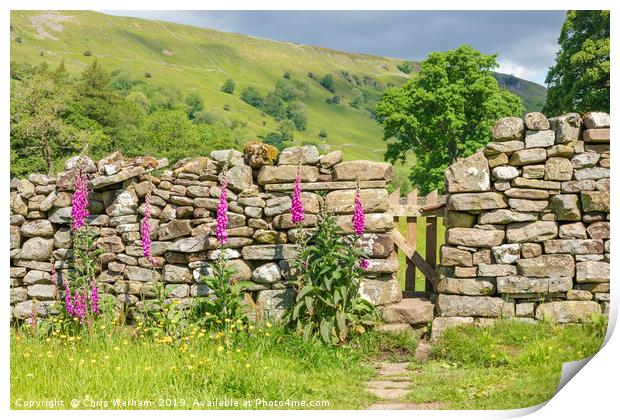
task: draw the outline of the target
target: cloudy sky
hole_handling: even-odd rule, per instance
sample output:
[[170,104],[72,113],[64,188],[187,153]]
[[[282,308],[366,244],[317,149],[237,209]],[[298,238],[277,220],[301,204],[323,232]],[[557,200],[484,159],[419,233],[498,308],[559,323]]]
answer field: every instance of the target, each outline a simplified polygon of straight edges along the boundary
[[548,68],[553,64],[558,47],[557,40],[565,15],[564,11],[104,11],[111,14],[169,21],[230,32],[234,32],[283,41],[327,47],[346,51],[379,55],[411,60],[423,60],[429,52],[453,49],[462,44],[468,44],[486,53],[498,53],[499,71],[543,84]]

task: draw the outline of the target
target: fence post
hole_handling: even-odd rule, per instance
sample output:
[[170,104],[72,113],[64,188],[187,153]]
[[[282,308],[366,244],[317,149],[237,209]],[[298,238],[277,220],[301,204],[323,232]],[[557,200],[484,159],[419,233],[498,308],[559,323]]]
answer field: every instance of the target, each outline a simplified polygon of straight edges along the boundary
[[[426,217],[426,261],[431,268],[436,268],[437,254],[437,216]],[[426,206],[436,204],[438,203],[438,191],[434,190],[426,196]],[[425,288],[427,292],[433,292],[433,286],[432,279],[427,277]]]
[[[405,291],[415,291],[416,273],[416,267],[411,261],[407,259],[406,264]],[[408,243],[415,247],[416,245],[416,239],[417,217],[406,217],[406,238]],[[407,196],[407,205],[417,205],[418,192],[417,189],[413,189]]]

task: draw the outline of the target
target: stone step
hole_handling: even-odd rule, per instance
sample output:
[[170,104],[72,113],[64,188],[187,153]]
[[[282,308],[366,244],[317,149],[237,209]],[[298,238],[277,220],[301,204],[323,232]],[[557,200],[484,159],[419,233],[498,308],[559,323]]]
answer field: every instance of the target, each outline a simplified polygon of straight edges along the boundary
[[378,365],[378,374],[381,376],[391,376],[407,374],[408,372],[407,368],[409,364],[408,362],[393,363],[387,362],[383,362]]
[[409,325],[421,324],[432,321],[434,317],[434,304],[427,299],[419,298],[406,298],[398,303],[385,307],[383,311],[383,318],[386,323],[391,324],[411,324]]
[[383,400],[397,400],[407,395],[410,392],[406,389],[393,389],[371,388],[367,390]]
[[404,381],[395,381],[377,380],[375,381],[371,381],[366,383],[366,387],[373,389],[409,389],[411,383]]

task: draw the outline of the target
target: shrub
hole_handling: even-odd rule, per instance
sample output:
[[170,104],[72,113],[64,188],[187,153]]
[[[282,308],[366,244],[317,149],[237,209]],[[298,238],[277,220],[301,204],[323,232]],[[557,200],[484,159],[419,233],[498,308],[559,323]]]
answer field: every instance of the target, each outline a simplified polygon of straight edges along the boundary
[[283,78],[288,79],[292,78],[291,77],[291,75],[289,71],[285,71],[283,74]]
[[222,92],[229,94],[233,94],[235,89],[235,85],[236,85],[234,80],[229,78],[225,82],[222,86],[221,89]]
[[360,248],[354,246],[343,236],[333,217],[323,208],[319,218],[317,230],[311,233],[301,232],[299,243],[300,251],[298,256],[292,263],[299,276],[299,283],[295,305],[286,312],[284,319],[307,339],[318,334],[326,344],[341,344],[348,340],[352,335],[364,333],[366,328],[374,323],[377,314],[371,303],[359,296],[359,285],[363,270],[357,265],[364,256]]
[[229,104],[225,104],[224,103],[223,108],[226,111],[230,111],[231,109],[231,108]]
[[319,82],[324,88],[333,93],[335,93],[335,86],[334,79],[333,75],[328,73],[322,78]]
[[329,104],[340,104],[341,100],[341,96],[337,95],[335,95],[330,98],[327,98],[326,101]]
[[308,111],[306,107],[303,102],[298,101],[292,103],[288,105],[286,114],[288,118],[294,123],[295,127],[298,131],[303,131],[306,127],[308,119]]
[[242,91],[240,97],[243,101],[256,108],[262,108],[264,100],[261,94],[253,87],[249,86]]
[[150,72],[146,71],[144,73],[144,77],[147,78],[151,78],[152,76]]
[[328,135],[326,131],[324,130],[320,130],[319,134],[319,138],[320,138],[324,139],[328,137]]
[[280,151],[284,149],[291,144],[283,139],[285,138],[280,133],[276,132],[269,132],[263,139],[263,143],[271,145],[275,147]]
[[398,64],[396,67],[402,72],[406,74],[410,74],[412,70],[412,66],[411,62],[405,62]]
[[84,52],[83,55],[88,57],[92,56],[92,52],[89,50],[88,50]]

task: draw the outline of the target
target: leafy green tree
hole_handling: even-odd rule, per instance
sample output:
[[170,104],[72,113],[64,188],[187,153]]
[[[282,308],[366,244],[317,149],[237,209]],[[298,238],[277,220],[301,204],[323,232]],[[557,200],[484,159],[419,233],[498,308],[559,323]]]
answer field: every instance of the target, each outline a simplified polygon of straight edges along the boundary
[[283,142],[293,142],[294,138],[295,125],[293,121],[286,119],[280,121],[277,126],[277,131],[281,134]]
[[269,132],[263,139],[263,143],[269,144],[275,147],[280,151],[286,148],[287,147],[289,147],[290,143],[284,140],[283,135],[277,132]]
[[161,156],[169,158],[173,162],[182,158],[187,157],[189,153],[194,156],[205,155],[208,151],[208,145],[202,143],[199,130],[188,118],[184,112],[179,110],[168,111],[164,110],[158,110],[147,116],[142,123],[136,140],[129,151],[129,155],[144,155]]
[[202,98],[199,94],[195,92],[190,92],[185,98],[185,103],[187,107],[187,114],[190,119],[195,119],[197,113],[204,111],[204,102]]
[[234,80],[229,78],[225,82],[222,86],[221,89],[222,92],[229,94],[233,94],[235,89],[235,87],[236,85]]
[[560,115],[567,112],[573,112],[602,111],[609,112],[610,108],[610,12],[597,10],[583,10],[579,11],[568,11],[567,16],[562,28],[559,40],[560,48],[556,57],[556,63],[548,72],[546,82],[548,86],[547,97],[543,111],[549,115]]
[[300,101],[296,101],[289,104],[287,110],[287,118],[294,122],[295,127],[298,131],[302,131],[306,129],[307,124],[308,120],[308,112],[307,108],[304,103]]
[[285,79],[283,80],[278,80],[275,85],[274,92],[278,97],[282,98],[285,102],[302,101],[305,99],[307,92],[307,85],[299,80],[289,79]]
[[260,109],[263,105],[264,100],[261,94],[253,87],[249,86],[242,91],[240,97],[243,101],[256,108]]
[[11,94],[11,142],[12,160],[11,171],[13,175],[23,176],[30,172],[46,172],[50,174],[54,174],[54,160],[56,156],[78,151],[80,147],[79,140],[79,131],[64,121],[62,115],[65,110],[70,97],[70,92],[55,83],[47,72],[39,72],[33,76],[12,85]]
[[353,88],[351,91],[351,98],[349,102],[349,105],[354,108],[359,109],[359,108],[364,101],[364,95],[362,91],[358,88]]
[[412,63],[408,61],[405,62],[401,63],[400,63],[396,66],[400,71],[406,74],[410,74],[412,70]]
[[319,82],[323,87],[332,93],[335,93],[335,83],[333,75],[328,73],[322,78]]
[[521,99],[507,91],[501,90],[491,71],[497,66],[495,55],[486,55],[468,46],[464,45],[452,51],[430,53],[427,59],[420,64],[420,73],[401,87],[386,89],[376,111],[378,120],[383,126],[385,140],[393,140],[388,145],[385,158],[392,162],[399,160],[404,163],[411,151],[415,154],[415,161],[411,168],[410,176],[413,183],[424,194],[436,188],[444,190],[443,174],[446,168],[459,157],[468,156],[491,140],[491,128],[499,117],[520,115],[523,109]]

